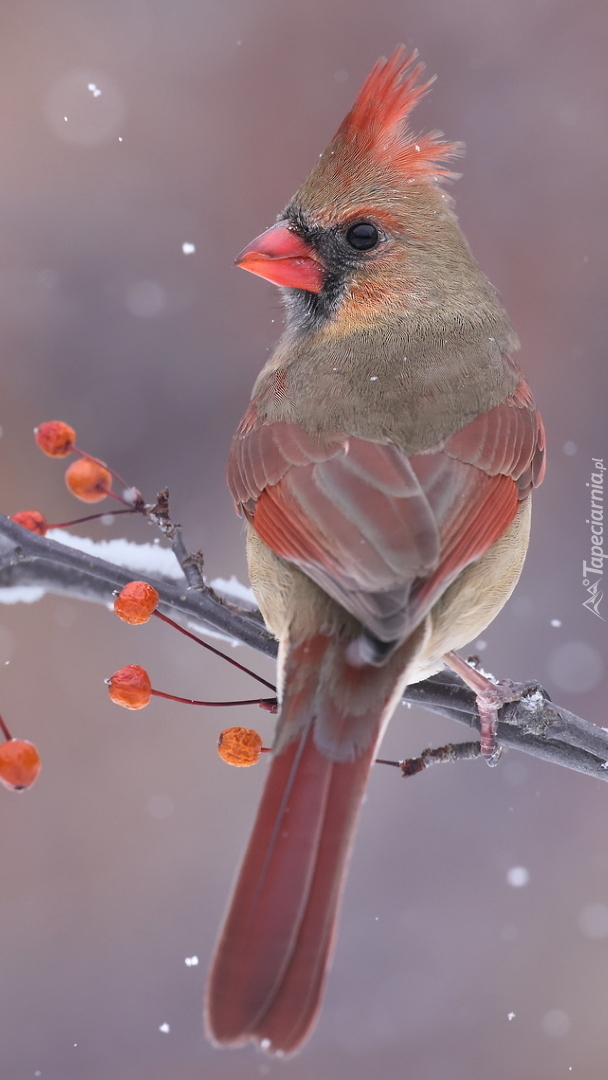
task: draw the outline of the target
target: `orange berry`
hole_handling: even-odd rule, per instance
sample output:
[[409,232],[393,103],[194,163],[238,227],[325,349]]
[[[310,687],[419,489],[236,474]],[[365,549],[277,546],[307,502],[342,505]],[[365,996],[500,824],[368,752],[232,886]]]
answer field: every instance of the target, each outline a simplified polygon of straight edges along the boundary
[[118,617],[129,624],[136,625],[147,622],[155,610],[159,601],[159,595],[156,589],[144,581],[133,581],[126,584],[114,600],[114,610]]
[[9,790],[19,791],[31,787],[37,777],[41,767],[40,757],[35,746],[29,741],[10,738],[0,746],[0,782]]
[[255,730],[242,727],[234,727],[221,731],[218,742],[218,752],[223,761],[231,765],[241,767],[246,767],[256,764],[259,759],[262,749],[262,740],[260,736]]
[[152,692],[150,679],[145,669],[138,665],[128,665],[115,672],[107,682],[110,696],[115,703],[129,709],[135,710],[143,708],[149,703]]
[[35,440],[44,453],[53,457],[63,457],[72,451],[76,436],[75,430],[69,425],[61,421],[51,421],[43,423],[34,429]]
[[95,503],[103,500],[111,489],[112,481],[110,472],[98,461],[86,457],[75,460],[67,469],[65,475],[65,481],[68,488],[73,495],[82,501],[88,503]]
[[25,528],[40,535],[44,536],[48,527],[45,517],[39,512],[35,510],[21,511],[11,516],[11,519]]

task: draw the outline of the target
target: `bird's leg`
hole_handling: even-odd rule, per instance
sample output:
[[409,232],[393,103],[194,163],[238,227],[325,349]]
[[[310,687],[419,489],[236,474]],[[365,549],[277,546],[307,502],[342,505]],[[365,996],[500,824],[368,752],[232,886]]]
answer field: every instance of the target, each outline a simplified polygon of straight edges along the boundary
[[477,670],[455,652],[448,652],[443,658],[445,664],[458,675],[469,688],[474,691],[480,719],[481,753],[491,767],[497,764],[502,752],[496,737],[499,709],[508,702],[519,700],[526,688],[520,684],[507,680],[495,682]]

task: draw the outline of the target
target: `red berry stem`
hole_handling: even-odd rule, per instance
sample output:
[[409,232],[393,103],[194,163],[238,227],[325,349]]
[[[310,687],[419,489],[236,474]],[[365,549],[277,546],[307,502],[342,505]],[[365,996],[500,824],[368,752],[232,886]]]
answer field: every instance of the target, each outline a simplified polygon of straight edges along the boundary
[[9,741],[13,739],[4,721],[0,715],[0,729],[6,740]]
[[223,707],[245,705],[275,705],[275,699],[255,699],[236,701],[203,701],[191,699],[162,692],[152,688],[150,693],[154,696],[186,704],[215,707]]
[[100,465],[107,470],[126,490],[132,486],[128,485],[121,475],[111,468],[107,463],[84,451],[72,444],[71,451],[81,457],[86,458]]
[[111,511],[105,511],[85,516],[68,522],[48,524],[47,529],[65,528],[95,520],[111,515],[116,516],[126,514],[133,514],[138,512],[134,506],[129,508]]
[[[110,497],[119,502],[124,506],[130,508],[134,512],[137,508],[133,504],[129,502],[121,496],[114,492],[110,489],[106,489],[105,494]],[[109,473],[112,471],[108,469]]]
[[186,636],[199,644],[211,652],[227,661],[230,664],[247,674],[272,691],[276,693],[276,687],[271,683],[261,677],[246,667],[186,629],[170,618],[157,610],[152,613],[158,618],[171,626]]

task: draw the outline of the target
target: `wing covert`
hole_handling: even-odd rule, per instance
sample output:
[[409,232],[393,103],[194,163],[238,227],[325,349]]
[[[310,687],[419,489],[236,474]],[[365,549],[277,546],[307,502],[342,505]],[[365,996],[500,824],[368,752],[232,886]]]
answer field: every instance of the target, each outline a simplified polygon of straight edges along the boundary
[[544,429],[523,378],[513,395],[502,404],[481,415],[430,452],[408,456],[392,443],[376,442],[340,433],[311,434],[295,422],[264,423],[256,418],[254,402],[233,442],[228,469],[229,485],[238,508],[246,514],[259,536],[279,556],[296,565],[383,643],[404,639],[463,568],[481,556],[502,534],[516,515],[518,504],[542,478],[544,463]]

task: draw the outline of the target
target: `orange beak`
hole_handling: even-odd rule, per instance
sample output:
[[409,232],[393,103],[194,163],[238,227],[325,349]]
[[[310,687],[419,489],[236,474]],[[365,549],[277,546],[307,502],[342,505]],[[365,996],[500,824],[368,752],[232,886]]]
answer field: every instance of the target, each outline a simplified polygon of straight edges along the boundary
[[235,261],[237,265],[278,285],[320,293],[325,279],[326,270],[316,258],[311,247],[299,235],[282,221],[268,229],[243,250]]

